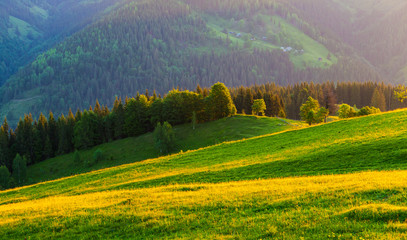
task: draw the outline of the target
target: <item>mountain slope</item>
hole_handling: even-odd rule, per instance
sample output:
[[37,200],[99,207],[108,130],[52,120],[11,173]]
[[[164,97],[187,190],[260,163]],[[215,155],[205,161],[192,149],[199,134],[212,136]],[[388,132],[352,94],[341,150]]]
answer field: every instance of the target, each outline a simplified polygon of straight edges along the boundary
[[289,11],[294,9],[281,3],[277,4],[264,0],[252,5],[246,1],[227,1],[211,0],[203,4],[198,0],[172,1],[155,0],[150,2],[140,1],[129,1],[126,5],[76,34],[54,48],[41,55],[31,64],[23,68],[0,89],[2,104],[0,111],[1,117],[8,115],[19,116],[28,111],[35,113],[53,111],[58,114],[67,111],[67,105],[73,108],[86,108],[98,98],[104,104],[111,105],[115,96],[134,96],[136,92],[154,89],[161,93],[178,86],[183,88],[194,89],[198,83],[205,87],[219,81],[231,86],[258,84],[271,81],[283,85],[304,81],[324,82],[328,79],[334,81],[342,81],[351,79],[355,81],[380,81],[380,77],[371,66],[356,58],[337,55],[343,47],[341,43],[327,35],[319,35],[319,30]]
[[[13,238],[51,236],[57,238],[76,238],[80,236],[86,239],[102,237],[117,238],[213,238],[240,237],[289,239],[303,237],[307,239],[355,238],[396,239],[405,237],[406,203],[406,130],[404,123],[407,118],[407,110],[393,112],[326,124],[308,128],[257,137],[251,139],[221,144],[203,149],[79,175],[0,193],[0,233]],[[21,216],[32,216],[22,221]],[[282,176],[287,177],[282,179],[269,179]],[[314,177],[291,177],[305,175]]]
[[91,22],[102,13],[111,10],[122,1],[110,0],[91,1],[87,0],[70,0],[66,1],[44,0],[39,0],[35,1],[31,0],[26,1],[18,0],[2,0],[0,4],[0,85],[19,69],[34,59],[42,51],[47,50],[59,41],[82,28]]
[[291,0],[292,6],[297,9],[303,19],[305,19],[322,32],[328,33],[340,42],[348,44],[351,48],[347,50],[347,55],[355,54],[366,59],[382,76],[384,79],[395,84],[404,83],[407,77],[402,70],[406,67],[407,63],[405,42],[407,41],[407,29],[405,25],[406,20],[407,2],[400,0],[372,0],[352,1],[348,0],[342,1],[329,1],[317,0],[309,1]]

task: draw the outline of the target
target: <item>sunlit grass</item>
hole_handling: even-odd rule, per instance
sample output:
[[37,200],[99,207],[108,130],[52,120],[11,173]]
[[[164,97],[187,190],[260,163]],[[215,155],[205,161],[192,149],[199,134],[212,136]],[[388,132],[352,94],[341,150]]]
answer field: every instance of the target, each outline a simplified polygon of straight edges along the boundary
[[273,133],[244,140],[237,140],[172,155],[104,169],[12,190],[0,192],[0,235],[12,239],[30,238],[35,239],[54,238],[75,239],[157,239],[313,239],[402,239],[407,237],[407,140],[406,131],[407,109],[372,116],[338,121],[316,126]]
[[[398,238],[405,235],[403,223],[407,217],[406,199],[407,171],[391,171],[389,172],[366,172],[354,174],[244,181],[214,184],[200,184],[172,185],[163,187],[142,189],[107,191],[77,195],[61,195],[39,199],[0,205],[0,233],[16,238],[29,236],[36,237],[93,238],[95,233],[81,232],[86,229],[99,231],[106,238],[122,237],[141,238],[157,233],[157,237],[218,238],[224,237],[259,238],[275,237],[288,239],[292,237],[306,236],[315,239],[326,239],[336,234],[342,234],[344,239],[359,237]],[[401,230],[388,232],[388,228]]]
[[[98,146],[91,149],[79,152],[83,160],[92,158],[95,150],[100,149],[106,154],[106,160],[98,163],[90,168],[74,164],[73,153],[47,160],[29,167],[28,174],[29,182],[33,183],[50,180],[90,171],[124,164],[137,162],[148,159],[159,157],[158,151],[154,148],[154,142],[152,133],[148,133],[138,137],[123,139]],[[258,136],[266,134],[278,132],[290,129],[303,127],[304,125],[297,121],[274,118],[238,115],[237,116],[197,125],[194,131],[191,124],[187,124],[174,127],[176,142],[176,146],[173,153],[201,148],[221,143],[227,141],[231,141]]]

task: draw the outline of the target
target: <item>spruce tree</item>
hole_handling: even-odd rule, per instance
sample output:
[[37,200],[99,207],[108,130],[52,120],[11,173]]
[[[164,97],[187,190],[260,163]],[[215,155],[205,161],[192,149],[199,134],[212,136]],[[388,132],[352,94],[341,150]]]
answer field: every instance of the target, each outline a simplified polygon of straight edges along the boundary
[[8,133],[5,129],[4,125],[0,127],[0,165],[6,165],[8,161],[9,153],[9,137]]
[[383,92],[379,91],[379,90],[377,87],[374,91],[371,101],[371,103],[370,105],[374,107],[379,108],[382,112],[386,111],[386,100],[384,95]]
[[27,177],[27,167],[26,158],[24,157],[22,157],[18,154],[17,154],[13,161],[13,176],[17,183],[21,185],[21,184],[25,182]]
[[252,113],[252,109],[251,108],[253,104],[253,97],[252,92],[250,88],[247,88],[246,91],[244,98],[243,109],[246,114],[250,114]]
[[57,123],[58,135],[58,142],[59,140],[58,149],[58,154],[63,154],[68,153],[70,149],[70,145],[68,142],[69,136],[68,138],[67,131],[67,121],[64,115],[62,113],[61,115],[58,119]]
[[7,167],[3,165],[4,166],[0,166],[0,190],[8,188],[8,186],[10,178],[10,173]]
[[125,110],[121,99],[117,99],[116,97],[116,100],[114,104],[114,107],[112,111],[113,115],[114,138],[115,139],[120,139],[126,137],[124,128],[125,120]]
[[52,153],[51,157],[55,156],[55,154],[58,150],[58,134],[57,123],[52,112],[49,113],[48,122],[48,136],[52,146]]

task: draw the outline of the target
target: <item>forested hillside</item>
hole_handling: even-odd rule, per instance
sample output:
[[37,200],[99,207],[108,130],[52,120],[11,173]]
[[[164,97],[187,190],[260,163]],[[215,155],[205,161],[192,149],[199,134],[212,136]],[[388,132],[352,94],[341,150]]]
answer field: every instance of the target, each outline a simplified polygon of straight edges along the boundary
[[[407,28],[405,24],[407,20],[407,2],[402,0],[364,0],[356,1],[350,0],[334,1],[314,0],[310,1],[293,0],[289,1],[299,14],[300,18],[305,19],[315,27],[321,30],[322,36],[329,34],[339,41],[349,45],[346,55],[352,55],[357,54],[364,58],[375,68],[379,71],[383,78],[395,84],[406,83],[407,77],[406,66],[407,68],[407,48],[404,46],[407,41]],[[328,44],[328,48],[331,49],[332,45]]]
[[93,18],[116,5],[122,1],[110,0],[101,0],[97,1],[83,0],[66,0],[62,1],[54,0],[2,0],[0,3],[0,86],[13,74],[21,67],[34,59],[39,53],[52,47],[57,42],[61,40],[85,26],[93,21]]
[[328,81],[378,81],[382,80],[373,68],[358,58],[348,57],[342,54],[346,49],[341,42],[323,33],[293,12],[297,10],[291,6],[276,1],[264,0],[253,3],[241,0],[226,1],[214,0],[204,2],[195,0],[181,1],[129,1],[125,6],[86,28],[40,56],[32,63],[22,69],[7,82],[0,90],[2,106],[0,110],[1,117],[8,116],[11,121],[24,113],[31,112],[35,115],[51,110],[55,113],[66,113],[66,106],[85,109],[97,99],[111,107],[115,96],[134,96],[137,91],[143,92],[147,89],[163,93],[175,87],[194,89],[197,84],[207,87],[218,81],[223,82],[229,87],[273,82],[283,86],[304,81],[323,82]]

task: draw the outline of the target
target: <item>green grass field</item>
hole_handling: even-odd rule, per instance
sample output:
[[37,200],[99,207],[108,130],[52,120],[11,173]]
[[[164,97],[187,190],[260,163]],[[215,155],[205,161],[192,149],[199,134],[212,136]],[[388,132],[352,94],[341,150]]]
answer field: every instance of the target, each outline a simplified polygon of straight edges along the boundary
[[[407,239],[407,138],[406,133],[407,109],[370,116],[333,122],[308,128],[290,129],[242,140],[234,141],[163,157],[150,159],[82,174],[11,190],[0,192],[0,238],[16,239],[179,239]],[[205,139],[204,135],[199,135],[198,139]]]
[[[226,40],[227,34],[222,32],[225,28],[229,32],[240,33],[243,35],[250,34],[257,39],[251,42],[252,46],[260,49],[275,50],[281,51],[280,47],[294,47],[289,43],[285,43],[284,41],[278,45],[272,43],[268,40],[263,40],[262,37],[278,34],[283,32],[287,41],[291,42],[295,42],[302,45],[304,52],[303,54],[288,53],[293,64],[298,68],[302,69],[307,67],[326,68],[337,62],[337,57],[327,49],[324,45],[314,40],[298,29],[280,17],[276,16],[273,16],[271,21],[270,16],[260,14],[252,18],[261,18],[265,27],[252,29],[252,32],[249,32],[232,21],[227,19],[207,15],[206,17],[207,25],[213,30],[217,37],[220,37]],[[233,44],[244,45],[243,37],[236,37],[235,34],[228,34],[230,40]],[[331,59],[327,59],[327,55],[331,55]]]
[[[101,149],[105,154],[107,158],[103,161],[98,163],[91,167],[86,167],[83,165],[78,166],[74,164],[74,153],[56,157],[29,167],[28,174],[29,183],[33,183],[60,178],[99,169],[130,163],[139,162],[147,159],[159,157],[158,153],[154,146],[153,133],[148,133],[141,136],[133,138],[128,138],[101,145],[85,151],[80,152],[82,159],[91,159],[96,149]],[[195,130],[192,129],[192,125],[188,124],[174,127],[176,141],[173,153],[191,150],[218,144],[223,142],[243,139],[282,131],[290,129],[300,128],[304,126],[301,122],[290,120],[273,118],[238,115],[233,117],[212,122],[197,125]]]

